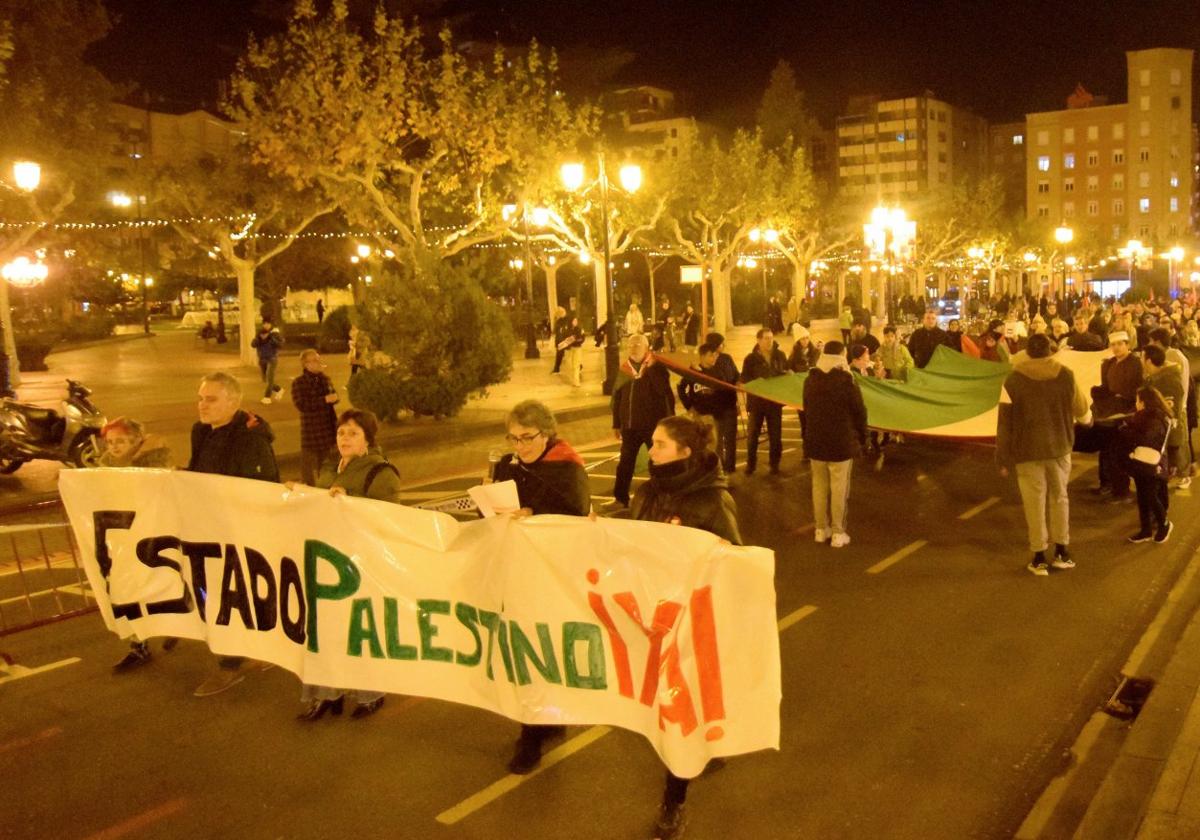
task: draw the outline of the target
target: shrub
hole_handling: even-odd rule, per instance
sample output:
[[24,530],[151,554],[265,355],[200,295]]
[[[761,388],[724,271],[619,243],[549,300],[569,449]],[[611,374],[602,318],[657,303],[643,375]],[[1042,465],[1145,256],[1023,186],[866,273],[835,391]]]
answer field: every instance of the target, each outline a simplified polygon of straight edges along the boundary
[[102,339],[112,335],[116,322],[115,317],[107,312],[92,312],[83,316],[70,319],[64,324],[63,339],[69,341],[85,341]]
[[350,401],[355,407],[370,410],[382,421],[394,419],[402,404],[400,383],[396,376],[388,370],[364,369],[354,374],[350,379],[348,385],[348,394]]
[[344,352],[348,351],[349,336],[351,327],[354,321],[354,309],[349,306],[339,306],[326,314],[321,323],[317,341],[317,348],[322,352]]
[[513,331],[504,312],[488,301],[470,268],[429,258],[414,268],[407,265],[385,275],[370,290],[366,306],[361,313],[361,327],[372,337],[374,346],[394,360],[390,368],[403,407],[421,415],[452,416],[462,408],[471,394],[506,380],[512,368]]

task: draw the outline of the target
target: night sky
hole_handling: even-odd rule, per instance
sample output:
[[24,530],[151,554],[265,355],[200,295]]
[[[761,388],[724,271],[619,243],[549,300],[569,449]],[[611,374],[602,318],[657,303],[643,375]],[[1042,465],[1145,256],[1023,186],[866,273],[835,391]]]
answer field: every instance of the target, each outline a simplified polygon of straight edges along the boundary
[[[869,92],[897,95],[933,90],[939,97],[997,121],[1020,119],[1026,112],[1059,108],[1077,82],[1117,103],[1125,99],[1125,50],[1164,46],[1200,49],[1200,2],[1189,0],[1130,2],[863,2],[856,0],[828,3],[729,0],[725,2],[565,0],[428,0],[400,5],[449,17],[462,36],[521,44],[532,37],[567,52],[580,48],[624,48],[635,56],[612,82],[657,84],[677,91],[689,112],[725,125],[748,124],[773,65],[780,57],[791,62],[817,116],[830,126],[850,95]],[[106,0],[120,20],[110,37],[94,49],[94,62],[114,81],[135,83],[164,105],[180,108],[216,100],[216,81],[228,75],[250,32],[266,33],[279,26],[275,0]]]

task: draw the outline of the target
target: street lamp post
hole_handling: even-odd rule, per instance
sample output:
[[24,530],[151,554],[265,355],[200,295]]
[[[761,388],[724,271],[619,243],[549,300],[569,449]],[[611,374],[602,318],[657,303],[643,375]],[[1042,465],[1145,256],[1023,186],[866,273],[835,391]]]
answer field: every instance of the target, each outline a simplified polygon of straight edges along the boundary
[[[606,167],[605,155],[602,150],[598,155],[598,178],[594,185],[599,187],[601,203],[603,266],[607,315],[605,358],[606,371],[603,389],[605,395],[612,395],[619,366],[619,338],[616,315],[611,263],[608,202],[609,196],[609,183]],[[573,191],[582,188],[586,177],[583,165],[579,163],[565,163],[561,170],[561,178],[567,189]],[[630,193],[636,192],[642,184],[642,170],[634,164],[622,165],[619,175],[623,189]]]
[[[1074,233],[1073,229],[1066,225],[1061,225],[1055,229],[1054,237],[1057,243],[1064,247],[1073,241]],[[1063,273],[1063,291],[1065,295],[1065,291],[1067,272],[1067,266],[1064,258]]]
[[1178,284],[1176,279],[1175,266],[1183,262],[1185,254],[1184,249],[1180,246],[1174,246],[1162,255],[1168,260],[1168,288],[1169,296],[1173,298],[1177,296],[1178,292]]
[[885,277],[883,285],[884,307],[889,323],[894,323],[895,319],[892,280],[894,275],[889,257],[889,253],[897,262],[906,259],[915,240],[916,222],[908,219],[903,208],[887,208],[881,205],[872,210],[870,221],[863,226],[864,242],[872,257],[883,261]]
[[[14,393],[13,388],[20,384],[19,365],[16,361],[15,334],[13,330],[12,317],[8,291],[8,281],[0,281],[0,395]],[[18,191],[32,194],[39,187],[41,180],[41,166],[35,162],[29,161],[16,161],[12,167],[12,177],[13,183]]]
[[[522,261],[524,270],[526,284],[526,319],[525,338],[526,344],[525,359],[538,359],[540,355],[536,338],[535,315],[533,296],[533,284],[531,238],[529,228],[529,219],[533,214],[535,226],[545,225],[547,213],[543,208],[530,208],[528,203],[523,203],[519,209],[522,226],[524,257]],[[506,221],[512,221],[518,210],[517,204],[508,204],[503,207],[503,216]],[[554,313],[550,313],[552,319]]]

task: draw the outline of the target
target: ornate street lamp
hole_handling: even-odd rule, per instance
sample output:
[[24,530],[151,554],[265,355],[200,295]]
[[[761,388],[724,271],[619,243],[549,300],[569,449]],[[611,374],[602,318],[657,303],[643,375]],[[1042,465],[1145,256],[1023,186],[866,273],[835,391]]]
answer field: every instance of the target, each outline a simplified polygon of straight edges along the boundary
[[[596,181],[585,188],[586,172],[583,163],[573,162],[562,164],[560,175],[563,185],[572,192],[598,187],[601,199],[602,243],[604,262],[605,300],[608,313],[605,350],[606,370],[603,393],[611,396],[619,366],[619,338],[615,308],[610,247],[608,201],[610,185],[606,169],[604,151],[598,154],[598,176]],[[624,164],[619,171],[619,178],[622,188],[629,193],[635,192],[642,186],[643,176],[641,168],[635,164]],[[581,261],[586,262],[581,251]]]
[[[872,258],[888,262],[892,260],[899,262],[907,260],[911,255],[916,233],[916,222],[907,218],[906,212],[901,208],[888,208],[881,205],[872,210],[869,222],[863,225],[864,243]],[[889,323],[894,322],[894,306],[892,283],[893,271],[886,270],[887,277],[884,282],[885,306]]]

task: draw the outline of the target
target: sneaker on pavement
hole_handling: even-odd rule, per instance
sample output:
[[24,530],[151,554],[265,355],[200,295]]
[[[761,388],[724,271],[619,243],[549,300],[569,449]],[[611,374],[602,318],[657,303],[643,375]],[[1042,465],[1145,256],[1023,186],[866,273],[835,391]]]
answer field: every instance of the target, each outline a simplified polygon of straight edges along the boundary
[[133,642],[128,652],[120,661],[113,666],[114,673],[122,673],[133,669],[150,661],[151,655],[147,642]]
[[1192,482],[1192,477],[1184,475],[1180,478],[1176,486],[1176,489],[1185,489],[1189,488]]
[[830,543],[833,548],[841,548],[849,544],[851,540],[848,534],[843,532],[844,533],[837,533],[833,534]]
[[245,675],[240,670],[220,669],[207,678],[194,692],[194,697],[206,697],[220,693],[236,685],[245,679]]
[[1047,563],[1043,552],[1039,551],[1034,554],[1030,562],[1027,566],[1027,570],[1033,574],[1039,576],[1048,576],[1049,572],[1049,567]]
[[271,398],[265,396],[259,401],[265,405],[269,405],[273,402]]
[[816,529],[814,532],[814,541],[818,543],[824,543],[828,541],[830,537],[830,532],[823,529]]
[[1160,528],[1154,536],[1154,542],[1158,544],[1162,544],[1167,542],[1173,530],[1173,522],[1167,521],[1164,527]]
[[1075,568],[1075,562],[1068,556],[1058,556],[1053,559],[1050,565],[1055,569],[1066,570]]
[[1127,538],[1129,543],[1143,543],[1151,540],[1153,536],[1150,532],[1139,531]]
[[599,509],[601,513],[615,513],[624,511],[628,509],[628,504],[619,500],[615,499],[602,505]]

